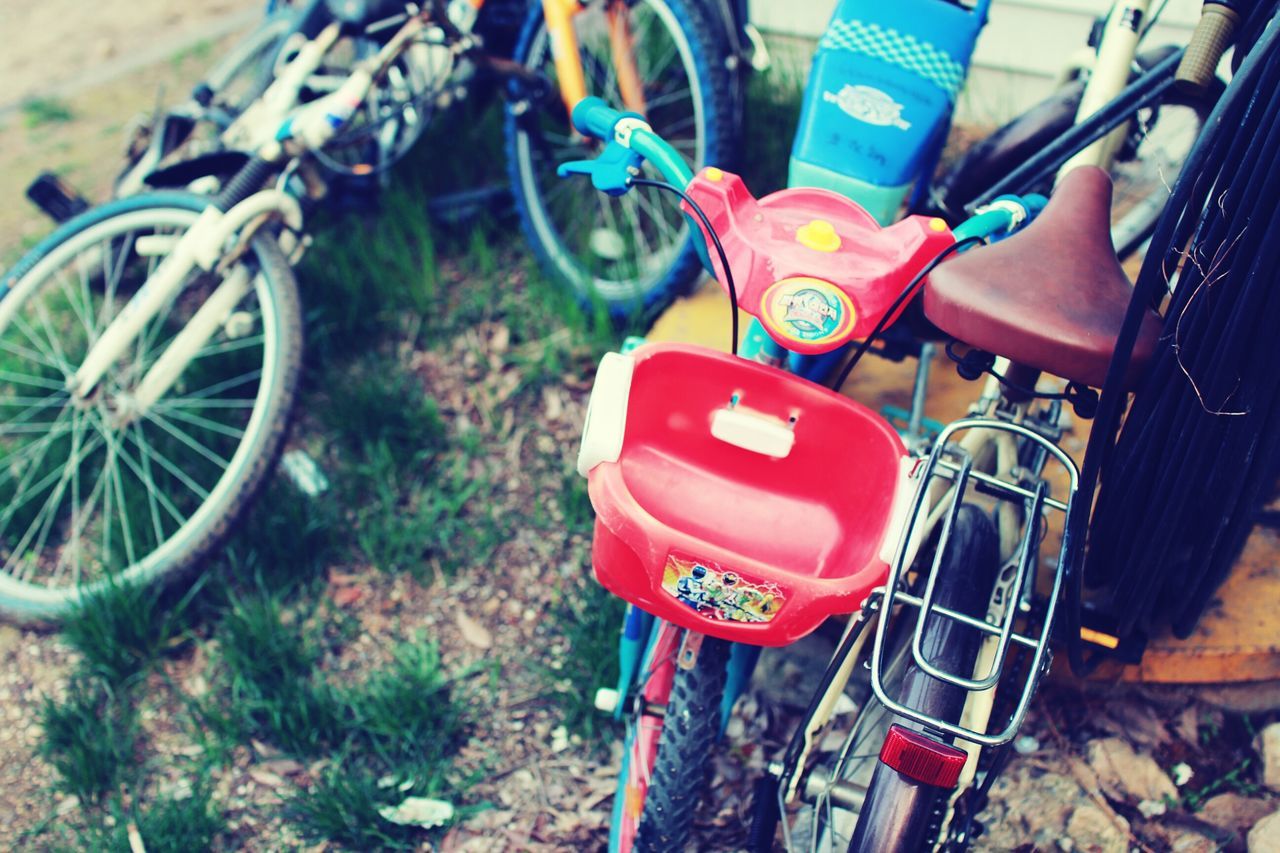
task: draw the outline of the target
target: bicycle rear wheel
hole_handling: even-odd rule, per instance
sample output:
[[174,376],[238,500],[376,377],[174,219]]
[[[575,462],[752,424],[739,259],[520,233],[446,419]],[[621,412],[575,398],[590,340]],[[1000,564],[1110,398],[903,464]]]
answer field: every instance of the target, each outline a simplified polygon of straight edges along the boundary
[[[848,850],[858,853],[865,851],[908,853],[931,848],[942,828],[942,809],[951,793],[949,789],[923,784],[877,760]],[[987,514],[973,505],[963,505],[956,519],[938,572],[935,591],[937,605],[980,619],[985,618],[1000,567],[996,527]],[[924,657],[941,670],[956,673],[972,672],[981,643],[981,634],[952,620],[934,615],[924,628]],[[898,695],[899,701],[920,713],[954,723],[960,720],[969,692],[930,676],[908,660]],[[929,732],[923,725],[912,723],[905,728]]]
[[0,614],[20,622],[57,620],[73,610],[82,599],[115,583],[144,583],[175,576],[210,551],[260,485],[283,441],[300,368],[301,320],[295,281],[287,262],[269,234],[255,237],[241,262],[251,283],[211,338],[194,355],[165,395],[143,412],[134,403],[134,389],[223,278],[212,274],[192,274],[178,295],[151,320],[86,399],[72,396],[67,384],[89,348],[196,219],[208,202],[192,195],[158,193],[116,201],[71,220],[30,253],[0,281],[0,599]]
[[[1154,106],[1140,110],[1130,118],[1128,132],[1109,170],[1114,181],[1112,235],[1118,256],[1123,260],[1137,252],[1151,235],[1183,163],[1224,87],[1217,79],[1207,92],[1193,97],[1172,90]],[[1077,80],[1064,84],[1058,91],[977,143],[960,160],[936,181],[932,202],[944,216],[961,219],[965,205],[1073,127],[1085,82]],[[1148,69],[1169,55],[1170,48],[1145,52],[1136,63]],[[1013,188],[1014,192],[1049,192],[1050,184]]]
[[[544,270],[586,304],[599,297],[617,319],[664,304],[695,280],[701,268],[690,231],[677,207],[659,189],[641,186],[618,198],[585,190],[582,184],[556,176],[556,167],[566,161],[590,158],[598,149],[571,129],[556,83],[550,39],[540,7],[532,8],[516,49],[515,60],[544,76],[553,85],[520,115],[509,109],[505,126],[509,177],[522,226]],[[607,5],[627,12],[649,124],[696,168],[726,161],[733,146],[731,94],[714,39],[701,11],[689,0],[642,0],[627,4],[593,4],[573,17],[588,91],[623,109],[610,47]],[[662,178],[646,165],[646,178]]]

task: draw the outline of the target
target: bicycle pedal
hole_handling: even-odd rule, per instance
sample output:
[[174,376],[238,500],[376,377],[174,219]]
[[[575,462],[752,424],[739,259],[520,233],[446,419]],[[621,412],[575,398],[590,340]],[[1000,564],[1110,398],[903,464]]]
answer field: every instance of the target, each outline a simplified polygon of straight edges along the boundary
[[54,173],[46,171],[39,174],[26,189],[26,196],[43,212],[57,223],[60,224],[90,208],[90,203],[68,183]]

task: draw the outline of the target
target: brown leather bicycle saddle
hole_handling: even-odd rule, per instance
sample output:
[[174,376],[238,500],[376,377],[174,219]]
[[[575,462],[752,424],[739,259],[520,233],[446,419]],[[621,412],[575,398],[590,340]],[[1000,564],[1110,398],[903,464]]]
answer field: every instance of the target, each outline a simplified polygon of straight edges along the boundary
[[[922,305],[929,320],[955,338],[977,348],[1072,381],[1101,387],[1133,288],[1115,254],[1109,231],[1112,185],[1106,171],[1090,166],[1075,169],[1062,180],[1045,209],[1025,230],[997,244],[961,254],[930,273]],[[1145,374],[1162,327],[1159,315],[1148,309],[1126,376],[1126,387],[1131,387]]]

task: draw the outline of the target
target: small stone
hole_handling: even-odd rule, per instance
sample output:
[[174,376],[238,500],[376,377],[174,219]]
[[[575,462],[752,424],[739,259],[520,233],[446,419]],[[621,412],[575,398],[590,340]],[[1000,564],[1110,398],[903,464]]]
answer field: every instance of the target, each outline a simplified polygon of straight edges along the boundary
[[1167,805],[1165,801],[1145,800],[1141,800],[1137,805],[1138,811],[1142,814],[1144,818],[1150,818],[1162,815],[1167,812]]
[[1120,816],[1114,820],[1093,804],[1085,804],[1075,810],[1068,821],[1066,833],[1074,842],[1076,847],[1101,853],[1128,853],[1129,826]]
[[1212,839],[1194,832],[1178,830],[1174,830],[1164,836],[1165,849],[1172,853],[1218,853],[1222,845]]
[[11,625],[0,625],[0,658],[7,657],[12,653],[18,650],[22,642],[22,634],[21,630]]
[[487,650],[493,647],[493,638],[489,630],[462,610],[458,609],[455,613],[455,621],[465,641],[469,644],[481,650]]
[[1264,728],[1259,734],[1255,741],[1255,750],[1262,756],[1263,770],[1263,783],[1272,790],[1280,790],[1280,723],[1272,723]]
[[1266,801],[1247,797],[1237,793],[1225,793],[1213,797],[1205,801],[1197,817],[1209,824],[1234,833],[1243,833],[1260,820],[1273,811],[1273,806]]
[[569,738],[567,729],[563,724],[552,731],[551,736],[551,751],[554,753],[559,753],[564,751],[569,748]]
[[1251,682],[1247,684],[1220,686],[1202,689],[1198,693],[1198,697],[1203,701],[1220,708],[1237,713],[1261,713],[1280,710],[1280,679],[1262,682]]
[[1028,755],[1040,750],[1040,743],[1033,735],[1025,734],[1018,737],[1014,742],[1013,747],[1016,752],[1021,755]]
[[1185,761],[1174,765],[1171,769],[1172,780],[1177,787],[1182,787],[1194,777],[1194,771]]
[[1273,853],[1280,850],[1280,810],[1267,816],[1258,821],[1249,832],[1247,838],[1247,847],[1248,853]]

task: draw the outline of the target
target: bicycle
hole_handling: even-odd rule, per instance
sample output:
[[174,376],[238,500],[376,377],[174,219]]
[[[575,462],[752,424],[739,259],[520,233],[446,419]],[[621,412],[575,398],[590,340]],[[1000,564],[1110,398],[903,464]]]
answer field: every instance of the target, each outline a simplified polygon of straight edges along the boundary
[[[708,754],[749,677],[759,647],[791,643],[834,614],[853,615],[787,754],[770,766],[754,842],[768,850],[781,813],[787,845],[909,851],[942,843],[963,849],[1049,660],[1054,619],[1079,550],[1079,471],[1058,444],[1064,403],[1090,417],[1104,383],[1132,289],[1116,258],[1108,229],[1112,183],[1097,166],[1072,170],[1034,223],[1008,240],[939,264],[949,254],[1020,225],[1037,205],[1005,197],[950,231],[942,220],[916,216],[882,229],[861,207],[822,189],[791,188],[756,201],[737,177],[712,167],[694,175],[642,120],[588,100],[573,113],[579,130],[609,141],[599,160],[564,164],[562,174],[588,174],[598,191],[627,193],[642,158],[656,164],[706,238],[706,265],[728,292],[733,310],[732,356],[676,344],[650,344],[602,360],[591,398],[578,462],[597,513],[591,560],[600,583],[627,602],[617,687],[597,693],[597,705],[628,721],[609,849],[680,849],[688,840]],[[925,453],[911,454],[888,422],[845,398],[771,367],[862,340],[833,383],[836,388],[923,285],[923,309],[927,319],[974,350],[957,358],[967,379],[993,373],[969,417],[945,427]],[[837,755],[820,755],[816,745],[862,660],[870,661],[858,719]],[[1118,387],[1131,391],[1156,348],[1160,317],[1148,306],[1135,329],[1138,345]],[[1062,393],[1035,390],[1042,371],[1068,380]],[[1022,284],[1031,269],[1054,269],[1055,277],[1030,291]],[[736,318],[739,307],[754,318],[739,353]],[[1081,637],[1078,609],[1067,627]]]
[[[745,19],[742,0],[723,0],[715,5],[689,0],[516,3],[511,0],[429,0],[437,31],[403,54],[344,134],[317,154],[330,173],[361,182],[382,174],[411,148],[430,121],[431,114],[497,82],[508,103],[503,126],[508,178],[522,227],[547,271],[586,300],[593,291],[629,310],[653,287],[656,294],[687,278],[697,261],[692,239],[676,217],[650,199],[629,198],[601,204],[598,226],[582,231],[557,189],[553,170],[566,151],[585,142],[568,127],[568,106],[590,93],[643,113],[698,164],[728,161],[734,150],[741,117],[745,73],[763,45]],[[182,188],[211,174],[223,180],[244,163],[240,151],[251,150],[273,131],[280,98],[299,104],[330,93],[345,77],[345,68],[319,68],[290,87],[275,86],[275,104],[265,107],[271,81],[298,45],[332,19],[344,22],[354,55],[376,50],[389,25],[405,15],[405,2],[340,3],[335,0],[310,0],[297,9],[270,2],[264,22],[195,88],[191,100],[143,128],[115,190],[118,197],[149,188]],[[44,175],[28,192],[54,218],[64,218],[88,205],[69,196],[52,175]],[[200,127],[212,128],[214,139],[201,141]],[[551,44],[563,45],[559,60],[552,59]]]
[[[433,26],[430,11],[410,16],[373,56],[359,62],[332,94],[293,109],[285,96],[273,131],[212,198],[173,192],[142,193],[95,208],[65,223],[0,279],[0,498],[0,613],[17,622],[52,621],[112,584],[175,579],[211,551],[250,502],[280,453],[299,376],[302,344],[299,296],[291,267],[305,248],[303,204],[316,185],[313,153],[340,135],[382,75]],[[330,22],[289,61],[267,92],[284,90],[311,75],[341,35],[342,24]]]
[[[207,190],[221,186],[217,199],[234,198],[248,186],[252,191],[273,172],[264,171],[259,159],[239,151],[278,152],[279,139],[288,139],[293,147],[285,161],[276,161],[277,153],[270,154],[284,191],[239,207],[230,232],[266,214],[281,217],[286,224],[284,254],[297,256],[303,205],[323,190],[333,171],[316,167],[332,160],[333,147],[350,143],[351,136],[368,138],[370,100],[398,90],[389,82],[399,70],[407,69],[408,58],[426,53],[444,68],[429,91],[458,93],[455,88],[472,79],[466,66],[490,71],[515,89],[512,97],[550,96],[546,76],[524,65],[485,53],[472,25],[480,27],[481,4],[457,0],[452,5],[472,12],[472,20],[463,19],[459,10],[450,16],[441,0],[428,4],[425,10],[410,13],[404,3],[388,2],[355,5],[357,14],[347,19],[329,9],[340,4],[312,0],[294,16],[268,19],[267,34],[253,37],[248,42],[257,46],[240,51],[234,65],[243,69],[258,68],[255,56],[277,55],[271,61],[273,69],[270,84],[238,113],[223,105],[217,93],[201,98],[211,110],[218,109],[229,122],[220,134],[225,148],[209,157],[182,161],[180,151],[175,164],[149,173],[148,182],[164,186],[204,186]],[[119,565],[94,567],[95,582],[81,584],[64,565],[56,568],[67,576],[50,582],[58,587],[55,591],[41,590],[35,568],[19,570],[13,562],[21,557],[6,552],[0,574],[16,574],[6,593],[13,603],[7,606],[0,598],[0,608],[21,620],[55,618],[65,612],[83,595],[98,589],[106,576],[145,581],[180,572],[209,550],[248,499],[248,495],[269,469],[280,440],[296,377],[297,323],[293,320],[295,297],[278,293],[293,290],[291,284],[276,284],[286,278],[281,271],[289,265],[266,249],[265,261],[252,240],[248,240],[255,260],[268,271],[269,286],[259,295],[266,301],[280,300],[280,304],[262,312],[283,324],[269,336],[270,360],[259,350],[265,364],[273,369],[264,372],[261,388],[278,389],[251,405],[246,401],[241,422],[232,428],[220,423],[210,427],[206,413],[199,414],[201,429],[253,433],[253,440],[241,435],[221,437],[241,439],[235,454],[203,453],[171,435],[184,452],[193,452],[214,467],[216,473],[238,472],[232,479],[241,485],[228,486],[228,493],[212,491],[213,482],[194,481],[180,465],[166,471],[167,480],[158,484],[160,506],[153,507],[143,500],[141,515],[160,515],[159,519],[148,519],[151,531],[147,545],[138,545],[127,555],[117,554]],[[140,243],[147,254],[140,257],[135,249],[138,221],[126,218],[133,215],[147,227],[180,233],[194,226],[191,213],[203,210],[205,203],[188,196],[144,195],[123,198],[71,221],[21,261],[6,277],[9,312],[16,312],[14,294],[36,287],[28,278],[52,275],[47,255],[65,252],[77,256],[80,266],[104,269],[116,263],[106,274],[89,274],[72,289],[79,295],[84,327],[93,327],[91,334],[96,336],[105,323],[85,308],[89,301],[107,298],[110,315],[127,292],[129,296],[152,292],[152,287],[135,282],[136,294],[115,279],[151,275],[150,265],[178,250],[171,240],[149,232]],[[558,33],[557,38],[572,38],[575,28],[608,19],[618,23],[649,21],[653,28],[642,39],[620,39],[611,57],[623,62],[633,44],[649,49],[669,44],[677,36],[687,48],[690,41],[663,28],[680,23],[669,15],[644,18],[639,9],[597,6],[584,10],[561,8],[562,15],[544,20],[542,10],[531,10],[525,21],[526,38],[543,44],[550,33]],[[6,420],[23,420],[21,433],[14,432],[12,441],[21,441],[19,435],[38,441],[50,438],[41,431],[61,427],[67,422],[36,420],[23,406],[54,406],[54,402],[29,388],[13,395],[17,403],[2,414]],[[349,34],[364,39],[376,33],[380,47],[376,56],[357,60],[346,75],[333,80],[331,55]],[[69,367],[50,344],[42,350],[20,340],[6,351],[9,358],[45,358],[45,369]],[[52,385],[62,386],[63,378],[53,379],[16,368],[6,371],[3,378],[21,383],[34,381],[38,392],[54,392]],[[699,92],[695,67],[673,59],[664,80],[686,80],[686,94]],[[706,113],[674,131],[676,138],[687,140],[690,146],[700,146],[710,114]],[[286,25],[294,35],[309,32],[316,21],[326,22],[313,37],[296,47],[279,46],[271,39]],[[166,394],[180,390],[168,379],[152,378],[142,408],[145,412],[153,399],[166,406]],[[4,545],[17,553],[37,544],[40,551],[53,534],[37,526],[30,542],[23,541],[21,532]],[[200,534],[182,537],[181,546],[159,547],[174,537],[167,526],[173,521],[185,530],[189,521]],[[176,311],[171,315],[161,311],[159,323],[181,326],[197,322],[196,314]],[[661,112],[672,122],[683,121],[680,103],[688,103],[692,94],[672,100]],[[43,474],[29,481],[14,481],[45,496],[41,489],[57,487],[58,476],[46,482]],[[67,248],[86,229],[100,236],[115,227],[120,233],[92,240],[92,245]],[[328,111],[333,112],[337,132],[321,132],[311,125]],[[136,449],[122,465],[136,464],[130,473],[152,477]],[[18,336],[25,330],[11,327],[11,313],[0,314],[0,335]],[[202,268],[218,262],[216,247],[206,246],[198,253]],[[191,261],[184,254],[181,261],[155,266],[156,273],[182,276],[171,271]],[[66,496],[60,491],[54,501],[78,503],[84,497],[68,486]],[[212,519],[194,515],[199,507],[209,503],[228,506],[211,513]],[[113,392],[127,391],[143,376],[125,376]],[[253,76],[253,72],[224,70],[218,75],[225,80]],[[99,375],[78,384],[80,396],[89,396]],[[249,328],[256,329],[257,308],[231,313],[249,317]],[[177,373],[187,366],[181,356],[164,370]],[[666,0],[654,0],[643,9],[667,9]],[[365,68],[378,67],[367,89],[358,83],[370,76]],[[124,265],[124,258],[150,260],[137,267]],[[386,36],[386,21],[400,22],[392,36]],[[184,506],[173,498],[175,490],[194,505]],[[4,456],[12,461],[20,448],[10,446]],[[250,348],[256,338],[237,344],[237,351]],[[495,14],[503,12],[500,3],[491,3],[487,8]],[[111,345],[126,345],[133,329]],[[39,517],[48,518],[38,504],[29,511]],[[641,87],[629,93],[635,97],[654,90]],[[583,93],[566,83],[565,91],[578,97]],[[404,27],[413,24],[413,38],[403,37]],[[587,65],[593,75],[602,67],[594,60]],[[552,117],[554,110],[538,107],[537,114]],[[55,337],[37,325],[29,327],[46,337]],[[222,298],[235,301],[235,288],[230,288]],[[140,356],[136,372],[151,366]],[[236,259],[247,241],[228,253]],[[107,540],[114,538],[118,546],[120,532],[117,528]],[[100,362],[91,373],[100,373],[106,366]],[[16,428],[7,423],[0,430],[12,431]],[[223,233],[212,238],[219,241],[229,236]],[[694,82],[683,76],[687,67]],[[31,494],[18,495],[29,502]],[[11,517],[20,512],[11,506]],[[202,317],[199,322],[217,324]],[[0,540],[7,534],[0,528]],[[235,322],[227,328],[235,332]]]
[[[1116,4],[1095,26],[1096,56],[1074,59],[1059,90],[977,144],[941,174],[933,177],[977,35],[987,20],[988,5],[916,0],[891,7],[853,0],[838,5],[815,58],[790,158],[789,186],[819,186],[842,193],[867,208],[881,224],[891,223],[903,206],[909,213],[938,216],[953,222],[1002,193],[1048,193],[1056,175],[1085,162],[1107,169],[1116,181],[1112,234],[1120,258],[1134,256],[1150,235],[1168,197],[1172,179],[1223,88],[1211,61],[1199,58],[1190,92],[1177,87],[1190,81],[1192,60],[1211,44],[1219,56],[1231,34],[1221,15],[1207,14],[1186,46],[1143,49],[1143,39],[1164,5],[1148,16],[1152,3]],[[912,444],[927,440],[924,405],[937,334],[912,303],[905,322],[889,330],[879,354],[895,359],[918,358],[911,407],[891,412]],[[824,381],[846,353],[837,352],[821,358],[791,356],[790,369],[814,381]],[[1207,10],[1221,10],[1222,4],[1205,3]]]

